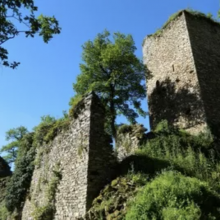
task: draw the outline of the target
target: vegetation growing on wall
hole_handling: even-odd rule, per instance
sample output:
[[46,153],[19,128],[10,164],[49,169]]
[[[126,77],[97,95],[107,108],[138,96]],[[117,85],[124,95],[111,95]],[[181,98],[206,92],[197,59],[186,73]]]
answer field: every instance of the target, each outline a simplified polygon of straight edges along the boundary
[[6,192],[5,203],[6,207],[11,213],[15,211],[19,213],[22,209],[23,204],[27,195],[31,180],[32,174],[34,169],[34,165],[33,163],[35,156],[35,149],[32,144],[33,142],[33,133],[28,133],[30,134],[25,135],[22,140],[18,151],[18,156],[15,165],[15,169],[10,181],[7,187]]
[[166,220],[175,219],[219,219],[220,215],[219,207],[220,203],[220,198],[218,194],[205,182],[199,180],[195,178],[187,177],[177,172],[171,171],[167,172],[164,172],[154,179],[141,190],[131,204],[126,215],[126,220],[132,220],[136,219],[141,220],[162,219]]
[[41,117],[41,121],[42,120],[40,124],[34,128],[35,133],[34,140],[34,144],[38,145],[38,146],[42,145],[45,141],[45,143],[49,143],[51,141],[63,130],[67,130],[69,127],[70,120],[68,116],[68,115],[65,114],[63,118],[57,120],[53,117],[49,116],[49,115]]
[[148,176],[147,176],[143,174],[136,174],[130,173],[126,176],[121,176],[114,180],[100,192],[99,196],[93,201],[93,205],[89,212],[87,213],[86,218],[87,219],[105,219],[108,215],[108,219],[124,219],[127,209],[126,203],[137,193],[139,189],[145,185],[148,181]]
[[[163,30],[174,20],[184,12],[182,11],[185,11],[198,18],[204,18],[210,21],[210,22],[220,25],[219,20],[213,18],[213,17],[209,12],[207,15],[201,12],[195,10],[189,9],[185,9],[187,10],[182,10],[175,13],[169,17],[169,18],[164,25],[153,34],[152,35],[148,35],[148,36],[152,36],[155,37],[160,36]],[[144,45],[145,39],[147,38],[145,38],[142,45]]]
[[53,170],[53,174],[49,182],[48,186],[45,197],[46,195],[47,204],[43,205],[45,206],[36,207],[36,208],[33,214],[34,220],[52,220],[54,216],[56,210],[55,207],[55,198],[58,185],[62,177],[60,170],[59,163],[57,163]]
[[[121,162],[118,169],[123,174],[130,170],[127,175],[118,178],[108,185],[93,202],[93,206],[87,215],[87,219],[113,219],[117,220],[126,219],[177,219],[177,216],[187,217],[189,219],[218,219],[220,215],[218,208],[220,204],[219,184],[220,178],[220,171],[219,156],[216,149],[216,143],[209,131],[203,133],[196,136],[190,135],[184,131],[168,125],[167,121],[162,121],[156,128],[154,132],[155,137],[151,139],[136,152],[135,155],[128,158]],[[111,186],[123,185],[123,190],[128,189],[124,193],[127,197],[118,202],[118,197],[120,197],[119,188],[115,189]],[[136,175],[142,176],[142,184],[138,187],[132,187],[132,177],[136,178]],[[125,184],[119,183],[121,181]]]

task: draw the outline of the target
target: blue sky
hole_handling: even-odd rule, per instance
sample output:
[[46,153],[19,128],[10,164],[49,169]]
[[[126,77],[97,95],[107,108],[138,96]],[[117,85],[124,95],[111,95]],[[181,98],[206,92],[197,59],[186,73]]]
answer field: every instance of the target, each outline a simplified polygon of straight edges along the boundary
[[[25,126],[30,130],[40,122],[40,117],[49,114],[56,117],[62,116],[62,111],[69,108],[68,103],[70,99],[74,94],[72,85],[79,73],[79,64],[81,61],[82,45],[88,40],[93,40],[97,34],[106,29],[112,32],[120,32],[126,34],[132,34],[136,44],[137,49],[136,53],[139,58],[142,58],[142,42],[145,36],[154,32],[161,27],[170,16],[177,11],[186,8],[190,8],[201,11],[205,13],[211,13],[216,16],[219,5],[219,0],[157,0],[153,1],[139,0],[67,0],[62,4],[57,0],[46,0],[48,1],[36,0],[36,4],[39,8],[39,12],[46,15],[54,15],[59,20],[62,31],[60,35],[54,37],[48,44],[44,44],[40,37],[31,38],[27,38],[20,36],[4,44],[8,50],[10,60],[20,61],[21,65],[15,70],[0,66],[0,98],[1,102],[0,115],[0,146],[5,145],[5,132],[11,128],[15,128],[21,125]],[[148,119],[139,118],[139,122],[148,127]],[[146,110],[148,101],[144,100],[143,105]],[[124,120],[119,119],[119,122]]]

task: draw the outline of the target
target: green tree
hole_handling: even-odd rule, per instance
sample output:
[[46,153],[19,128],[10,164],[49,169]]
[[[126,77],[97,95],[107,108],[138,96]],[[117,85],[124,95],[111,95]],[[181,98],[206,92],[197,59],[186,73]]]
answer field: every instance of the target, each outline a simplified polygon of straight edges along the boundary
[[51,39],[54,34],[60,34],[60,29],[59,24],[55,17],[50,17],[41,15],[36,18],[36,12],[38,11],[38,7],[35,5],[34,0],[0,0],[0,22],[1,26],[0,35],[0,60],[2,61],[2,65],[14,68],[18,66],[20,62],[9,62],[8,57],[8,52],[6,48],[2,47],[3,44],[9,40],[14,38],[20,34],[24,34],[28,37],[33,37],[37,34],[43,37],[44,42],[47,43]]
[[6,139],[7,141],[11,141],[10,143],[4,146],[0,149],[0,153],[6,153],[6,156],[3,156],[3,157],[9,164],[15,162],[15,161],[17,157],[17,153],[19,146],[20,142],[24,136],[24,135],[28,133],[28,131],[26,127],[20,126],[20,127],[12,129],[6,132]]
[[106,107],[107,117],[108,124],[112,135],[116,139],[116,131],[115,124],[116,116],[121,114],[125,116],[131,123],[135,123],[138,115],[145,116],[146,112],[141,107],[141,103],[140,101],[146,97],[146,92],[145,83],[142,81],[145,79],[146,69],[142,61],[137,58],[135,54],[136,47],[133,39],[131,35],[126,35],[119,33],[114,33],[111,38],[109,31],[105,31],[97,36],[93,41],[89,41],[84,44],[82,58],[83,62],[80,66],[81,73],[77,78],[77,82],[73,85],[76,95],[70,102],[72,105],[78,97],[88,92],[93,91],[99,96]]

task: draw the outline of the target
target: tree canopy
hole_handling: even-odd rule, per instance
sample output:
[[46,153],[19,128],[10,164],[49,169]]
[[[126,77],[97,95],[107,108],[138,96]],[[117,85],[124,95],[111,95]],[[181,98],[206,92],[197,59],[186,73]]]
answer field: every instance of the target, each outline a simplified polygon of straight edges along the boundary
[[20,34],[24,34],[28,37],[33,37],[37,34],[43,37],[44,42],[47,43],[52,38],[54,34],[59,34],[61,29],[60,30],[59,24],[55,17],[50,17],[42,15],[36,17],[36,12],[38,11],[38,7],[35,5],[34,0],[2,0],[0,3],[0,22],[1,26],[0,37],[0,60],[2,61],[2,65],[13,68],[17,67],[19,64],[19,62],[9,62],[8,57],[8,50],[1,46],[7,41],[14,38]]
[[15,161],[17,157],[17,153],[20,142],[24,136],[24,135],[28,133],[28,131],[26,127],[20,126],[20,127],[12,129],[6,132],[6,139],[7,141],[11,141],[10,143],[4,146],[0,149],[0,153],[6,153],[6,155],[2,157],[9,163],[9,164],[15,162]]
[[146,92],[145,83],[142,81],[145,79],[146,69],[142,61],[137,58],[135,54],[136,47],[133,39],[131,35],[126,35],[119,33],[114,33],[112,37],[108,31],[104,31],[103,33],[98,34],[94,41],[87,41],[83,46],[82,62],[80,65],[81,74],[77,78],[77,82],[72,85],[77,95],[71,100],[70,104],[72,104],[82,95],[93,90],[100,97],[106,109],[107,120],[112,136],[116,137],[115,121],[117,115],[124,115],[131,123],[135,123],[138,116],[145,116],[146,112],[141,107],[141,103],[140,101],[146,97]]

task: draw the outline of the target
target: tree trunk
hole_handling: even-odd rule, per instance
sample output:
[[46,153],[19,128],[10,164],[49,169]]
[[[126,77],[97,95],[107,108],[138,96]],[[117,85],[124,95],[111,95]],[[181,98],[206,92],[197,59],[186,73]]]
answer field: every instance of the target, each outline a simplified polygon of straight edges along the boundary
[[114,91],[114,86],[112,85],[109,87],[111,88],[110,101],[110,106],[111,122],[111,127],[112,135],[116,142],[116,140],[117,132],[115,126],[116,115],[115,110],[114,95],[115,89]]

